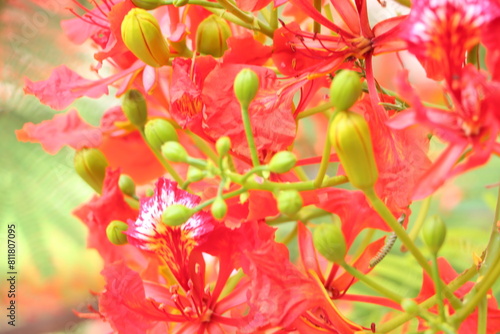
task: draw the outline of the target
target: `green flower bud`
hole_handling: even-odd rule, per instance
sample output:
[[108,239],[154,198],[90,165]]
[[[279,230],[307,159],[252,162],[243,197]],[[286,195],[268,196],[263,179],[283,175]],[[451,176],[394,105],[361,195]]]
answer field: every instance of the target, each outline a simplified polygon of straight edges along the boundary
[[219,155],[222,156],[226,155],[229,151],[231,147],[231,141],[229,137],[225,136],[223,136],[218,139],[215,146],[216,146],[216,149]]
[[169,63],[170,50],[167,42],[162,34],[159,24],[155,17],[144,9],[136,8],[132,8],[128,13],[123,20],[121,26],[122,39],[129,50],[138,58],[148,65],[155,67],[160,67]]
[[358,100],[361,95],[362,91],[362,85],[358,73],[354,71],[348,70],[342,70],[335,76],[330,87],[330,99],[337,111],[345,111],[349,109]]
[[148,142],[154,149],[159,150],[164,143],[171,141],[178,141],[178,137],[175,129],[170,122],[164,119],[154,119],[147,122],[145,126],[145,137]]
[[121,174],[119,180],[118,184],[121,191],[126,195],[130,196],[134,196],[135,194],[135,184],[131,177],[125,174]]
[[205,177],[205,173],[201,170],[193,166],[189,166],[187,174],[187,181],[192,182],[197,182],[201,180]]
[[178,142],[174,141],[171,141],[164,144],[161,149],[162,154],[169,160],[173,162],[186,162],[188,158],[188,156],[187,152],[183,146]]
[[231,29],[226,21],[217,15],[212,14],[201,22],[198,27],[196,37],[196,50],[202,54],[211,55],[214,57],[221,57],[228,48],[227,44],[227,40],[231,35]]
[[162,215],[162,222],[170,226],[177,226],[181,225],[187,221],[194,213],[192,209],[190,209],[183,205],[179,204],[173,204],[165,209]]
[[372,188],[375,184],[378,178],[378,172],[374,156],[368,124],[362,116],[356,113],[348,111],[341,111],[335,115],[329,129],[329,138],[352,185],[358,189],[365,190]]
[[297,161],[296,155],[291,152],[287,151],[280,151],[273,156],[269,163],[269,170],[274,173],[285,173],[292,169],[295,165]]
[[437,215],[435,215],[429,218],[428,218],[421,230],[421,236],[423,240],[429,249],[433,254],[437,254],[439,250],[443,244],[446,236],[446,226],[442,219]]
[[80,150],[75,153],[74,162],[75,169],[78,175],[99,194],[102,192],[102,188],[105,176],[106,168],[108,165],[106,158],[102,152],[97,149],[93,148],[85,148]]
[[212,204],[211,209],[212,216],[218,220],[223,220],[227,213],[227,205],[224,199],[220,197],[217,197]]
[[122,105],[122,109],[125,115],[130,122],[138,128],[142,128],[145,124],[147,120],[148,113],[147,112],[147,106],[146,101],[144,97],[140,91],[134,89],[126,91]]
[[164,5],[164,1],[160,0],[132,0],[132,3],[137,7],[147,10],[152,10]]
[[176,7],[181,7],[187,5],[189,2],[189,0],[173,0],[172,4]]
[[121,221],[115,220],[111,222],[107,226],[106,230],[106,234],[110,242],[115,245],[123,245],[128,243],[127,236],[123,232],[127,231],[128,227],[128,225]]
[[313,235],[313,241],[316,248],[319,252],[321,254],[328,260],[336,263],[340,263],[344,260],[347,250],[344,236],[340,226],[338,223],[323,223],[315,228]]
[[259,87],[259,79],[256,73],[249,69],[244,69],[239,72],[235,78],[234,83],[234,89],[235,95],[241,105],[248,107],[251,102],[255,97],[258,91]]
[[303,202],[302,198],[297,190],[284,190],[280,191],[277,197],[277,204],[279,212],[280,212],[286,215],[291,216],[297,213],[303,206]]
[[403,310],[407,313],[411,315],[419,313],[418,312],[419,308],[418,304],[412,299],[406,298],[401,301],[401,306]]

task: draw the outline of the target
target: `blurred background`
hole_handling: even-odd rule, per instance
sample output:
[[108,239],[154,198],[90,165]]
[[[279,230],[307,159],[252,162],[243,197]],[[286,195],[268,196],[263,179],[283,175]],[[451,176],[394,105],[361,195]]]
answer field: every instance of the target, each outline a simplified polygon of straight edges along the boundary
[[[0,303],[0,333],[11,334],[63,333],[109,333],[110,329],[99,323],[83,321],[74,315],[73,311],[88,312],[88,305],[96,306],[96,299],[91,292],[102,291],[103,283],[99,273],[103,265],[95,251],[86,249],[87,229],[70,213],[77,207],[91,198],[93,192],[73,171],[73,151],[66,148],[56,155],[49,155],[37,144],[17,142],[14,131],[27,122],[37,123],[52,118],[56,112],[40,104],[36,97],[23,95],[24,78],[28,77],[33,81],[46,79],[54,67],[63,63],[73,70],[86,69],[94,63],[89,45],[75,46],[66,39],[59,25],[60,18],[74,17],[64,8],[72,4],[69,0],[52,1],[48,4],[41,0],[23,1],[0,1],[0,153],[0,248]],[[488,240],[496,200],[497,188],[486,188],[500,180],[500,159],[494,157],[487,166],[457,179],[447,185],[435,196],[429,213],[440,213],[450,228],[443,255],[448,258],[456,270],[463,270],[471,264],[473,254],[480,255]],[[399,242],[394,250],[374,271],[374,275],[390,288],[408,297],[415,297],[420,288],[421,273],[418,267],[412,267],[407,254],[399,252]],[[4,284],[7,270],[6,241],[8,224],[16,224],[17,236],[17,316],[15,328],[7,325],[4,306],[8,299]],[[94,112],[116,103],[116,99],[111,96],[99,100],[81,99],[73,105],[90,123],[98,124],[100,113]],[[381,308],[357,308],[350,316],[353,320],[367,323],[380,320],[386,312]],[[388,86],[394,58],[379,58],[380,79]],[[351,293],[371,293],[364,285],[356,284]],[[421,203],[415,203],[413,210],[417,213]],[[439,143],[432,143],[433,150],[438,151]]]

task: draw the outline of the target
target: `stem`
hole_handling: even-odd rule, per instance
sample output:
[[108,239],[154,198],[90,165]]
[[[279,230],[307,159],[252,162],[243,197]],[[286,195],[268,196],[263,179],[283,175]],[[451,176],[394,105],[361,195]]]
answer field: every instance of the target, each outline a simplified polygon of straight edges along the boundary
[[[327,135],[323,150],[322,157],[318,173],[314,182],[314,185],[319,188],[322,184],[328,167],[331,153],[331,143],[328,135]],[[329,129],[333,118],[334,118],[335,113],[331,113],[333,114],[330,116],[327,129]]]
[[376,230],[372,228],[368,230],[365,236],[361,242],[353,257],[353,259],[357,259],[362,255],[366,248],[371,242],[372,239],[375,234]]
[[[410,232],[409,231],[409,236],[412,241],[415,241],[427,216],[431,201],[431,197],[427,197],[427,198],[423,200],[422,205],[419,211],[419,213],[415,222]],[[408,250],[403,245],[400,250],[404,252]]]
[[[248,190],[264,190],[268,191],[283,190],[293,190],[302,191],[313,190],[317,189],[314,184],[314,180],[302,182],[287,183],[273,182],[265,180],[264,182],[260,183],[256,181],[250,179],[243,183],[241,175],[233,174],[228,174],[232,182],[239,184],[243,186]],[[326,188],[343,184],[348,182],[347,176],[342,175],[334,176],[329,178],[324,181],[320,188]]]
[[397,294],[377,283],[367,276],[360,272],[355,268],[351,266],[344,261],[338,264],[343,267],[347,272],[371,288],[376,291],[397,303],[400,304],[403,298]]
[[[415,315],[405,313],[400,315],[396,316],[387,322],[378,327],[376,333],[387,333],[392,331],[415,317]],[[447,286],[448,290],[452,292],[456,291],[478,273],[477,265],[473,265],[457,277],[451,282]],[[438,297],[434,296],[429,298],[420,304],[418,305],[422,308],[427,309],[433,306],[437,302],[437,298]]]
[[439,275],[439,271],[437,258],[437,254],[432,254],[432,266],[433,264],[432,271],[432,275],[434,282],[437,300],[438,307],[439,311],[439,315],[442,322],[446,322],[446,316],[443,299],[442,287],[442,283],[441,279]]
[[261,165],[253,168],[245,174],[244,174],[242,179],[241,181],[242,183],[246,183],[246,182],[252,175],[263,172],[268,170],[268,166],[266,165]]
[[260,164],[253,134],[249,116],[248,105],[241,105],[242,119],[247,140],[251,156],[251,159],[254,167],[256,167],[260,165]]
[[[238,196],[243,193],[246,192],[246,189],[242,188],[239,189],[231,192],[226,193],[221,196],[224,199],[228,199],[233,197]],[[206,207],[210,205],[214,202],[217,197],[212,198],[200,204],[194,208],[193,209],[194,212],[196,212],[200,211]]]
[[298,228],[297,223],[294,228],[283,238],[283,240],[279,241],[277,241],[286,245],[292,241],[296,236],[298,232]]
[[152,147],[148,141],[147,140],[145,135],[144,128],[140,129],[139,130],[140,134],[144,141],[158,160],[167,171],[178,184],[181,185],[185,182],[183,180],[180,176],[175,170],[163,157],[159,151]]
[[258,27],[262,32],[272,38],[274,33],[274,31],[272,28],[256,18],[255,16],[250,13],[245,12],[238,8],[235,4],[230,1],[226,0],[216,0],[220,5],[230,13],[234,15],[235,17],[248,24],[254,27]]
[[292,217],[282,215],[276,218],[272,219],[266,220],[266,223],[271,226],[294,221],[300,221],[304,223],[304,224],[313,219],[317,218],[331,215],[331,213],[327,211],[317,208],[310,206],[309,207],[305,207],[300,210],[297,214]]
[[[321,13],[322,1],[320,0],[314,0],[314,8],[320,13]],[[313,29],[314,33],[320,33],[321,31],[321,26],[319,22],[314,21],[314,24]]]
[[313,108],[307,109],[299,113],[296,118],[297,120],[311,116],[315,114],[320,113],[326,111],[334,106],[332,102],[328,102],[326,103],[321,105]]
[[487,332],[487,322],[488,314],[487,301],[487,297],[484,297],[481,301],[478,306],[478,323],[477,334],[486,334]]
[[184,132],[191,138],[198,149],[209,158],[214,162],[218,162],[218,156],[206,142],[206,141],[196,134],[188,130]]

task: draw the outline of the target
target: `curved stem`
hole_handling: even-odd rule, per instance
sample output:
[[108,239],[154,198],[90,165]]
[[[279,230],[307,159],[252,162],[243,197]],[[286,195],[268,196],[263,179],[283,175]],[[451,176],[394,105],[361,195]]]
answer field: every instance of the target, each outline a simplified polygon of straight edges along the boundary
[[250,118],[249,114],[248,105],[241,105],[241,111],[243,124],[245,133],[249,148],[252,162],[254,167],[256,167],[260,165],[256,146],[252,130]]
[[[412,241],[415,241],[427,216],[428,211],[430,206],[431,200],[432,197],[427,197],[422,201],[422,205],[420,209],[416,220],[412,227],[411,231],[409,232],[409,236]],[[408,250],[403,245],[400,250],[404,252]]]
[[326,103],[316,107],[305,110],[299,113],[296,118],[297,120],[311,116],[315,114],[323,112],[328,110],[329,109],[334,107],[333,103],[332,102],[328,102]]

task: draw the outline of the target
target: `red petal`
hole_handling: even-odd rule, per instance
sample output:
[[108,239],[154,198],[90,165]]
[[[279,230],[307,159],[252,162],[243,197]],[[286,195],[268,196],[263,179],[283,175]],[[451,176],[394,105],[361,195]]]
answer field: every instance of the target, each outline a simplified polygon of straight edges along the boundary
[[272,52],[272,47],[264,45],[256,40],[249,32],[246,31],[239,35],[228,38],[227,42],[228,46],[228,50],[224,53],[223,60],[224,63],[242,64],[255,65],[260,66],[264,65],[271,56]]

